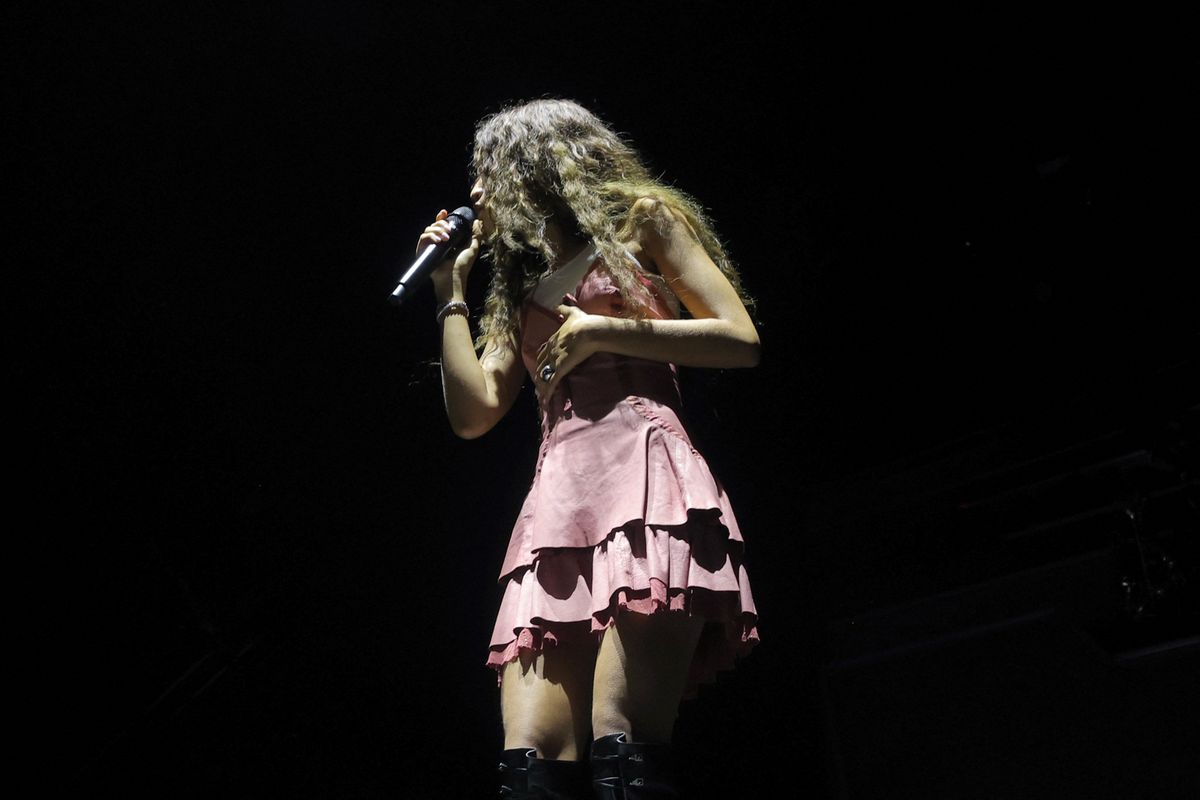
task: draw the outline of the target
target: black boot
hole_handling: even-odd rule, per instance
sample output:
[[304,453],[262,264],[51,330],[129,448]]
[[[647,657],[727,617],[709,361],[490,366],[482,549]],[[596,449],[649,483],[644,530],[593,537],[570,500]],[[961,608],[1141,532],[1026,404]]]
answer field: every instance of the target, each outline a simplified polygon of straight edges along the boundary
[[674,782],[671,745],[667,744],[627,742],[625,732],[603,736],[592,743],[592,785],[595,800],[680,800],[681,796]]
[[499,796],[505,800],[588,800],[590,771],[587,761],[550,760],[537,758],[535,748],[517,748],[503,751],[499,769],[501,775]]
[[602,737],[592,742],[590,759],[592,771],[592,787],[595,800],[623,800],[624,794],[621,786],[619,765],[618,740],[624,740],[625,733],[619,733]]
[[536,750],[529,748],[517,748],[502,751],[502,757],[498,769],[500,776],[499,797],[505,800],[528,800],[532,797],[528,789],[528,762],[536,756]]

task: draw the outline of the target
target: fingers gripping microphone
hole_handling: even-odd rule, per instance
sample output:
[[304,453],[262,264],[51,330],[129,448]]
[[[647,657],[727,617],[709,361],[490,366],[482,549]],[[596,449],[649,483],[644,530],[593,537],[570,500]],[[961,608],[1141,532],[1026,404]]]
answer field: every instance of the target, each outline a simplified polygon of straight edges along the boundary
[[420,284],[439,264],[469,241],[476,215],[472,208],[465,206],[454,210],[446,219],[450,227],[449,237],[447,241],[430,243],[403,275],[391,296],[392,303],[399,306],[411,290]]

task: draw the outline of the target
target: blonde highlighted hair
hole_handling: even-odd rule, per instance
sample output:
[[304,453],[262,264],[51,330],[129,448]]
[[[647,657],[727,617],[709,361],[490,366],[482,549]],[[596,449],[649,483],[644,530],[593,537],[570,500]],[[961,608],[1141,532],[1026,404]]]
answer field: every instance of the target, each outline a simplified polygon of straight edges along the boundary
[[[623,245],[642,224],[653,223],[661,231],[675,219],[682,218],[718,268],[729,280],[749,309],[754,302],[743,290],[739,276],[700,205],[693,198],[653,177],[634,148],[592,113],[570,99],[540,99],[506,108],[479,121],[475,131],[471,179],[481,179],[486,193],[485,201],[494,223],[485,248],[494,266],[476,345],[481,348],[504,345],[517,350],[519,306],[558,255],[546,235],[547,222],[555,221],[564,232],[594,242],[608,271],[635,312],[650,299],[637,279],[642,270],[625,253]],[[648,274],[649,278],[662,286],[662,278]]]

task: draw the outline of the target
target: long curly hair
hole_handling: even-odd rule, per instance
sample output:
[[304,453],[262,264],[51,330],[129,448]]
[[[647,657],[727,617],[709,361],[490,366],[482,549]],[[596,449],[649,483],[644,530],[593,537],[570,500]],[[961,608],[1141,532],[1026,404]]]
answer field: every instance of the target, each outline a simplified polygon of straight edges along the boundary
[[[621,242],[628,241],[639,226],[653,222],[662,233],[676,216],[684,218],[697,239],[751,311],[754,301],[742,288],[740,277],[698,201],[652,176],[635,149],[589,110],[567,99],[540,99],[508,107],[481,120],[476,127],[471,168],[472,180],[481,179],[486,192],[485,203],[494,223],[484,248],[494,265],[476,347],[505,346],[517,350],[520,305],[558,256],[546,235],[547,223],[554,220],[564,232],[592,241],[634,315],[648,304],[650,295],[637,279],[640,274],[665,289],[661,276],[645,274],[626,254]],[[674,301],[673,291],[663,294]]]

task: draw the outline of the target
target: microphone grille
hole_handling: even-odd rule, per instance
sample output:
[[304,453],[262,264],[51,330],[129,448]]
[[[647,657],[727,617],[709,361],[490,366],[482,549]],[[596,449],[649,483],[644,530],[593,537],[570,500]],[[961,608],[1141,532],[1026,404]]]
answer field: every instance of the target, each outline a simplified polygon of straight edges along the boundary
[[461,206],[453,211],[449,216],[457,216],[464,220],[468,225],[473,224],[476,219],[476,214],[472,207],[466,206]]

